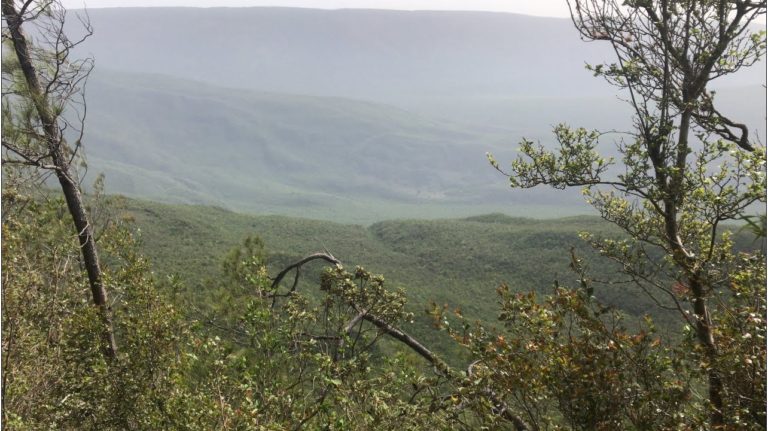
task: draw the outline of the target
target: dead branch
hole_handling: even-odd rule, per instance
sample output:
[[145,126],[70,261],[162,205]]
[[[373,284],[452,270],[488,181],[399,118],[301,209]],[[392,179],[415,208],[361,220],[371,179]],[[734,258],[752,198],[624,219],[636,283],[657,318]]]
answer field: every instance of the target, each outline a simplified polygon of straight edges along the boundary
[[[328,252],[318,252],[305,257],[299,261],[292,264],[283,269],[273,280],[271,287],[273,291],[273,301],[271,307],[272,309],[276,304],[277,298],[288,296],[296,290],[300,274],[300,270],[303,265],[314,260],[322,260],[335,265],[341,265],[340,261]],[[296,272],[293,284],[288,294],[277,294],[276,290],[284,278],[290,271],[295,269]]]
[[[453,369],[437,355],[420,342],[399,328],[370,312],[370,309],[360,310],[354,304],[350,304],[359,313],[343,327],[343,333],[335,339],[339,341],[339,347],[343,346],[343,339],[352,329],[355,325],[364,320],[372,324],[385,334],[399,341],[430,363],[442,375],[460,385],[464,378],[463,374]],[[313,260],[323,260],[338,267],[342,267],[342,263],[327,251],[312,254],[284,268],[273,280],[272,289],[276,289],[285,276],[292,270],[298,271],[290,292],[295,292],[297,285],[301,266]],[[512,423],[517,431],[529,431],[529,427],[521,417],[511,412],[508,406],[490,388],[486,388],[482,393],[492,401],[494,413]],[[296,429],[300,428],[317,413],[315,412],[300,423]],[[468,367],[468,375],[471,375],[475,362]],[[272,300],[275,305],[277,294]]]

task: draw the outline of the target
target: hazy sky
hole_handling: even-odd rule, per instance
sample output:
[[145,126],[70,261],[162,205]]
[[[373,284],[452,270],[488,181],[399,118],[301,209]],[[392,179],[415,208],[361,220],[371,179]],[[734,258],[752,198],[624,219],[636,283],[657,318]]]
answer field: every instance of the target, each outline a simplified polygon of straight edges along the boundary
[[80,8],[84,5],[90,8],[113,7],[152,6],[228,7],[261,6],[278,6],[334,9],[341,8],[364,8],[387,9],[416,10],[471,10],[509,12],[540,16],[563,17],[568,17],[568,10],[565,0],[62,0],[63,5],[68,8]]

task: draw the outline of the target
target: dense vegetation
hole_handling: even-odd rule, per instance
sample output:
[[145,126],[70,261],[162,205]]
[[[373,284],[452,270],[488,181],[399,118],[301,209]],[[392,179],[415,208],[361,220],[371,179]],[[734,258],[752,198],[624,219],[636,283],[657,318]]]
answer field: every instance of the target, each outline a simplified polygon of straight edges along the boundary
[[[495,320],[497,309],[496,287],[503,283],[518,291],[550,292],[553,281],[571,281],[569,249],[575,248],[579,254],[594,257],[589,247],[579,237],[579,232],[599,232],[615,236],[619,233],[597,217],[579,217],[550,220],[523,219],[497,214],[445,220],[406,220],[379,222],[368,227],[278,216],[249,216],[211,207],[171,205],[128,199],[122,201],[124,215],[131,219],[139,235],[141,248],[152,261],[158,274],[176,274],[193,297],[220,267],[220,258],[248,236],[256,236],[264,242],[267,253],[266,261],[271,271],[277,271],[310,252],[327,249],[347,265],[361,265],[376,273],[385,274],[390,285],[405,288],[411,309],[423,325],[416,325],[415,333],[437,336],[425,326],[432,325],[418,316],[432,301],[453,308],[460,307],[466,316],[490,322]],[[663,322],[674,323],[665,312],[656,308],[651,300],[629,286],[603,286],[594,294],[606,303],[620,308],[636,319],[650,313]],[[607,263],[594,268],[597,277],[608,280],[615,272],[615,267]],[[742,249],[753,248],[753,236],[742,229],[736,236]],[[312,267],[305,280],[312,282],[318,280],[320,269]]]
[[[765,242],[765,218],[748,216],[756,204],[765,204],[765,148],[749,136],[750,129],[717,111],[709,81],[755,63],[766,53],[765,32],[748,32],[752,20],[765,15],[766,2],[652,1],[578,1],[571,13],[582,38],[609,42],[618,57],[616,64],[589,66],[593,72],[631,94],[634,129],[616,143],[621,162],[598,151],[608,135],[560,125],[553,130],[558,148],[546,148],[526,139],[508,169],[488,155],[489,162],[518,189],[545,185],[560,189],[579,187],[601,217],[540,221],[495,214],[452,220],[379,222],[367,227],[273,216],[246,216],[211,207],[171,206],[105,196],[103,178],[96,180],[91,197],[81,194],[82,142],[68,130],[82,131],[85,109],[78,98],[92,63],[68,58],[76,44],[62,33],[65,14],[56,4],[2,0],[3,42],[12,54],[3,63],[3,212],[2,225],[3,329],[2,420],[6,429],[458,429],[573,430],[656,429],[760,430],[766,428],[766,249],[748,244],[753,238]],[[738,235],[734,222],[749,223]]]

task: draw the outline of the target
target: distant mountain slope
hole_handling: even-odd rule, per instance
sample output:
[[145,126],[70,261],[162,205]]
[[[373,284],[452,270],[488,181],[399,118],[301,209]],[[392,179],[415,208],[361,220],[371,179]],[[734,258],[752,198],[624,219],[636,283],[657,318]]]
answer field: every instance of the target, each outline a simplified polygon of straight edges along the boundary
[[[585,260],[590,277],[599,280],[623,280],[612,261],[597,256],[577,233],[587,231],[602,237],[619,237],[618,229],[597,217],[576,217],[542,220],[493,214],[460,219],[426,220],[393,220],[376,223],[368,227],[285,216],[259,216],[240,214],[213,207],[162,204],[139,200],[125,200],[125,212],[133,217],[140,234],[142,251],[152,260],[155,273],[162,278],[176,272],[186,284],[188,298],[205,297],[210,281],[218,276],[222,257],[228,250],[241,244],[246,237],[256,235],[266,244],[270,273],[273,274],[310,253],[328,249],[349,268],[360,265],[375,273],[384,275],[389,287],[404,289],[409,299],[408,308],[415,313],[416,322],[405,326],[408,331],[430,340],[443,337],[442,346],[451,346],[444,334],[430,328],[432,323],[423,311],[431,302],[459,309],[470,319],[480,319],[493,324],[499,312],[496,289],[503,282],[514,291],[536,291],[543,294],[551,293],[556,279],[562,286],[577,287],[579,281],[569,267],[571,246]],[[610,285],[596,284],[595,295],[602,301],[622,309],[630,316],[629,323],[646,314],[654,316],[662,333],[682,324],[676,312],[662,310],[650,298],[631,283],[622,282]],[[298,289],[316,293],[321,265],[312,263],[302,271],[303,283]],[[751,249],[760,245],[748,230],[734,228],[734,240],[738,248]]]
[[[285,95],[222,88],[160,76],[115,73],[98,69],[89,83],[86,147],[91,173],[106,172],[108,191],[170,202],[215,204],[244,211],[289,214],[368,223],[386,218],[399,217],[469,215],[492,210],[548,217],[546,194],[514,195],[509,191],[504,178],[490,168],[484,154],[489,151],[508,159],[516,145],[508,133],[492,132],[435,121],[393,107],[343,99]],[[569,201],[558,201],[559,215],[578,213],[579,197],[574,197]]]
[[[138,73],[159,73],[232,87],[286,93],[344,97],[379,101],[409,108],[432,109],[461,106],[463,99],[506,99],[512,97],[589,97],[614,95],[614,89],[584,69],[584,64],[613,61],[614,56],[607,44],[582,42],[569,19],[533,17],[506,13],[452,11],[322,10],[293,8],[254,7],[250,8],[133,8],[93,9],[88,12],[96,32],[79,53],[93,54],[99,67]],[[765,67],[763,63],[721,83],[725,86],[753,86],[765,83]],[[70,19],[68,32],[75,34],[78,30],[77,20]]]
[[223,85],[269,91],[393,101],[405,97],[451,94],[518,94],[537,95],[590,94],[604,87],[583,70],[584,61],[603,58],[607,47],[581,43],[569,20],[500,13],[361,10],[324,10],[289,8],[256,7],[252,8],[125,8],[88,10],[96,33],[83,49],[94,54],[100,66],[124,71],[161,73]]
[[[523,136],[552,145],[551,127],[563,121],[573,126],[623,131],[631,127],[631,111],[617,99],[613,88],[584,70],[584,64],[613,58],[602,44],[581,42],[568,20],[499,13],[261,8],[119,8],[88,11],[96,32],[75,55],[93,54],[97,67],[87,90],[89,104],[86,146],[92,173],[106,171],[108,190],[170,202],[215,204],[243,211],[287,214],[364,223],[399,217],[449,217],[496,211],[541,217],[585,212],[579,196],[545,190],[509,192],[504,178],[489,168],[483,154],[491,150],[505,167]],[[722,112],[765,136],[764,68],[755,67],[726,82],[717,97]],[[77,37],[77,19],[68,19],[70,37]],[[616,155],[609,141],[602,151]]]
[[[435,120],[390,106],[339,98],[301,96],[225,88],[159,75],[119,73],[97,68],[87,88],[88,112],[85,146],[92,174],[106,172],[108,191],[167,202],[213,204],[242,211],[293,215],[350,222],[369,223],[388,218],[419,217],[452,217],[497,211],[526,216],[547,217],[589,213],[579,195],[542,188],[527,191],[509,190],[506,179],[489,167],[484,153],[491,150],[505,166],[513,157],[520,138],[527,137],[552,145],[551,125],[568,120],[573,125],[621,129],[630,115],[615,98],[516,98],[498,103],[497,121],[510,123],[507,128]],[[747,90],[720,96],[730,105],[744,110],[758,95]],[[609,140],[602,150],[611,155],[615,151]],[[762,113],[754,109],[749,115],[756,118]]]

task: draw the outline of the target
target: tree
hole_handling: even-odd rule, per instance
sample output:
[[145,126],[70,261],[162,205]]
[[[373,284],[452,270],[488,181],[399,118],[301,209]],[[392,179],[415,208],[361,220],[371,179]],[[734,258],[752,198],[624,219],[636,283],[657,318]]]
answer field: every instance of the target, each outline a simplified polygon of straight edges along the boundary
[[[5,21],[2,35],[3,45],[10,45],[15,55],[14,62],[5,62],[3,69],[3,106],[4,122],[2,144],[4,150],[3,165],[23,165],[53,172],[58,180],[77,234],[93,300],[103,320],[102,334],[105,355],[111,358],[116,356],[117,348],[113,331],[111,314],[92,223],[83,200],[76,165],[86,108],[81,88],[91,71],[92,61],[74,61],[69,58],[72,49],[84,40],[75,41],[68,39],[63,30],[66,12],[57,1],[40,1],[26,0],[18,3],[13,0],[2,0],[2,15]],[[81,134],[73,149],[67,142],[64,131],[71,127]],[[34,25],[34,37],[26,36],[24,25]],[[85,26],[87,37],[92,33],[87,20],[81,20]],[[76,109],[79,102],[81,109]]]
[[[732,252],[731,234],[722,223],[741,219],[755,202],[765,202],[765,148],[750,138],[748,126],[732,120],[717,109],[714,91],[708,87],[714,80],[756,63],[766,53],[765,31],[753,32],[751,24],[766,13],[766,2],[733,0],[642,0],[624,1],[570,0],[569,5],[573,22],[584,40],[608,42],[617,58],[615,63],[587,67],[596,75],[625,91],[633,111],[634,129],[617,142],[622,164],[601,156],[596,147],[607,135],[560,125],[554,131],[559,148],[553,151],[523,139],[520,157],[513,162],[509,177],[512,187],[527,188],[543,184],[557,188],[582,187],[588,200],[606,220],[622,228],[629,238],[615,240],[586,237],[601,254],[619,263],[623,272],[661,306],[676,311],[696,336],[699,345],[690,349],[701,355],[700,368],[707,375],[709,426],[718,430],[745,419],[739,386],[731,378],[724,356],[732,354],[728,347],[736,336],[726,323],[731,311],[722,304],[740,297],[734,289],[740,274],[764,274],[763,262],[755,263]],[[754,306],[749,308],[764,320],[765,307],[759,296],[760,275],[755,277],[749,289]],[[755,424],[766,414],[762,401],[747,409]],[[750,376],[754,385],[765,387],[759,374]],[[489,155],[490,164],[500,170],[498,163]],[[654,250],[662,250],[663,258],[656,258]],[[725,314],[714,317],[713,308]]]

